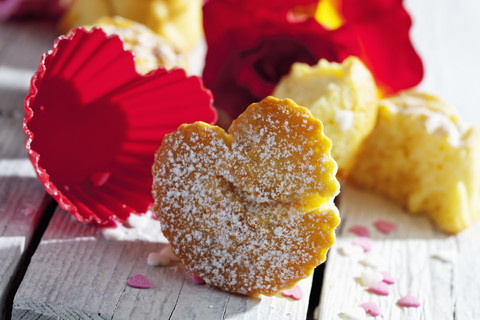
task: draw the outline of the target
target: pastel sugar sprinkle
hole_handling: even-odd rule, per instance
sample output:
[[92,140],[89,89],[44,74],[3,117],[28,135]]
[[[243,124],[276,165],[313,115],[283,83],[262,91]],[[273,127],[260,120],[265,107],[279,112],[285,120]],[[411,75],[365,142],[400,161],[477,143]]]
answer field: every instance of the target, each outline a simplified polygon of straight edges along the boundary
[[388,296],[389,294],[389,288],[387,284],[385,282],[381,281],[370,286],[368,289],[369,292],[379,295]]
[[151,288],[152,286],[150,282],[144,275],[140,274],[134,274],[131,279],[130,278],[127,282],[127,285],[134,288],[145,289]]
[[421,304],[418,298],[412,295],[407,295],[403,297],[396,303],[400,306],[403,307],[414,307],[416,308],[420,306]]
[[355,225],[350,228],[349,231],[350,232],[360,237],[369,237],[370,235],[370,233],[367,227],[359,225]]
[[343,256],[355,258],[360,258],[364,256],[364,252],[363,248],[360,247],[355,245],[349,244],[344,244],[343,246],[339,248],[339,253],[343,255]]
[[363,248],[364,252],[369,252],[372,248],[372,244],[371,240],[367,237],[358,237],[353,240],[352,244],[359,246],[362,248]]
[[388,221],[379,219],[374,224],[378,231],[379,231],[385,234],[389,234],[395,230],[396,228],[396,224],[393,223]]
[[147,258],[147,264],[151,266],[166,266],[168,265],[170,260],[169,259],[168,257],[158,252],[153,252],[149,254]]
[[372,252],[368,252],[362,260],[360,260],[360,264],[365,265],[363,266],[369,267],[375,269],[384,269],[386,264],[385,260],[381,256],[376,253]]
[[338,314],[338,317],[343,320],[361,320],[365,319],[365,316],[366,314],[364,309],[360,307],[356,307],[351,310],[347,311],[344,311]]
[[192,282],[197,285],[204,285],[205,283],[204,279],[197,275],[198,274],[192,273],[191,278]]
[[365,310],[366,314],[368,314],[374,317],[383,315],[382,314],[380,308],[375,302],[370,301],[362,304],[360,306]]
[[170,261],[175,262],[179,262],[180,260],[175,254],[170,246],[167,246],[161,250],[160,253],[162,255],[163,255],[169,259]]
[[303,293],[300,286],[296,285],[296,286],[290,289],[284,290],[281,292],[283,296],[288,297],[289,297],[295,300],[299,300],[303,298]]
[[393,284],[397,281],[396,280],[388,271],[382,271],[381,273],[383,277],[382,281],[388,284]]
[[362,273],[359,279],[361,284],[366,287],[368,287],[383,280],[383,275],[379,272],[375,270],[369,269],[365,269]]
[[451,250],[452,251],[448,251],[438,252],[431,255],[432,258],[442,261],[442,262],[451,263],[455,261],[457,254],[455,251]]

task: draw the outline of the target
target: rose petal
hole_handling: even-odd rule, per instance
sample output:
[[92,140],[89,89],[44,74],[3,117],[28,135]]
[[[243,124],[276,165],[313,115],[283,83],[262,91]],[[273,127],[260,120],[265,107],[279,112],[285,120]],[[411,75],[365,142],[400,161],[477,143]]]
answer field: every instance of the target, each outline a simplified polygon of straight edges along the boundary
[[348,28],[355,34],[362,45],[362,52],[358,56],[370,69],[383,93],[390,94],[415,86],[420,82],[423,76],[423,65],[410,40],[409,35],[411,24],[411,18],[402,4],[402,0],[341,0],[338,5],[345,24],[340,28]]

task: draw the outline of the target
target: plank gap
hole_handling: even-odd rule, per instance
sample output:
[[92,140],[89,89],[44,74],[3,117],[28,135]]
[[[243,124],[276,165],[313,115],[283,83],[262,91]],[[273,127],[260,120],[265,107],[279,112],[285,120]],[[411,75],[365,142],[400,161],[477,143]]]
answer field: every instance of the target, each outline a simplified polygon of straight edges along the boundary
[[[111,320],[115,319],[114,318],[114,315],[117,310],[118,310],[121,299],[117,299],[119,300],[117,301],[115,306],[114,309],[113,313],[110,319]],[[126,285],[122,292],[121,296],[125,293],[126,289]],[[100,315],[99,313],[98,315]]]
[[314,314],[315,310],[319,304],[320,300],[320,296],[322,291],[323,280],[325,267],[325,264],[328,263],[328,257],[326,262],[320,265],[315,268],[313,276],[312,287],[309,298],[309,302],[307,312],[307,320],[314,320]]
[[227,310],[228,304],[230,300],[230,295],[229,295],[226,300],[224,308],[222,315],[222,319],[225,319],[226,317]]
[[31,259],[37,248],[57,206],[57,202],[48,194],[45,195],[35,215],[36,218],[33,223],[33,233],[31,239],[26,245],[24,252],[22,253],[18,264],[15,269],[13,277],[10,280],[7,286],[7,294],[2,302],[5,311],[1,318],[2,320],[11,319],[12,315],[13,303],[15,295],[24,277],[30,263]]
[[[328,262],[328,252],[327,257],[324,263],[316,267],[314,271],[313,276],[312,285],[309,298],[309,302],[307,312],[307,320],[313,320],[314,318],[315,309],[319,306],[320,302],[320,297],[322,292],[323,282],[325,267]],[[342,233],[343,226],[345,225],[346,218],[343,218],[340,211],[341,221],[335,232],[337,236]],[[342,192],[333,199],[335,204],[339,209],[342,199]]]
[[184,287],[185,282],[185,278],[183,278],[182,284],[181,286],[175,302],[171,312],[168,319],[171,320],[175,312],[181,295],[183,287]]

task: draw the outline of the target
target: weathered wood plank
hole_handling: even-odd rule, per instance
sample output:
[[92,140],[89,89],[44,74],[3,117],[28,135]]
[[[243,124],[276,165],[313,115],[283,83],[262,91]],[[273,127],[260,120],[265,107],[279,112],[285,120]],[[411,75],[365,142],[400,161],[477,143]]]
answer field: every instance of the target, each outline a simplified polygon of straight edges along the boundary
[[428,92],[439,95],[446,101],[459,108],[463,117],[480,127],[480,116],[478,112],[478,106],[480,99],[480,94],[478,76],[480,72],[480,63],[478,63],[478,54],[480,50],[480,37],[471,36],[480,30],[480,22],[478,18],[480,11],[480,2],[468,0],[430,0],[426,1],[410,0],[404,0],[405,6],[409,11],[413,20],[413,25],[411,31],[411,37],[415,47],[423,60],[425,75],[420,87]]
[[51,48],[54,40],[58,36],[53,23],[29,21],[30,22],[0,23],[0,29],[7,30],[0,33],[0,114],[6,117],[12,117],[20,127],[23,116],[23,102],[28,91],[31,77],[37,69],[42,54]]
[[[264,297],[256,299],[233,295],[207,286],[194,285],[181,267],[151,267],[147,265],[147,257],[150,252],[159,251],[166,243],[142,241],[109,241],[104,239],[99,228],[78,223],[72,220],[69,213],[57,209],[36,251],[23,281],[15,297],[13,319],[35,319],[40,316],[62,319],[74,315],[81,319],[99,318],[104,319],[286,319],[300,319],[306,317],[311,279],[304,280],[301,284],[306,297],[299,302],[283,297]],[[153,287],[147,290],[135,289],[127,286],[127,280],[135,273],[145,274],[152,283]]]
[[[7,312],[9,308],[7,300],[20,264],[25,250],[28,246],[33,236],[35,229],[38,224],[41,212],[45,206],[41,204],[45,193],[42,186],[38,183],[37,179],[31,176],[33,170],[29,167],[19,164],[12,176],[10,171],[8,175],[2,174],[5,161],[0,157],[0,314]],[[0,127],[2,127],[2,122],[0,119]]]
[[52,38],[54,31],[46,25],[20,24],[5,23],[0,25],[0,171],[0,315],[7,316],[10,312],[13,293],[28,260],[28,252],[43,216],[45,209],[48,205],[48,201],[44,201],[46,193],[38,180],[28,159],[24,146],[25,137],[22,130],[23,110],[23,101],[28,91],[29,77],[37,67],[41,55],[47,48],[45,41]]
[[0,162],[0,314],[7,312],[8,308],[6,300],[14,283],[14,277],[18,271],[25,249],[29,246],[46,204],[42,204],[45,194],[44,188],[39,182],[27,157],[23,147],[24,139],[20,121],[14,117],[0,116]]
[[452,286],[454,301],[454,309],[455,319],[459,320],[476,319],[480,319],[480,279],[479,275],[480,269],[480,222],[476,226],[465,231],[456,237],[458,251],[454,266]]
[[[456,236],[449,236],[436,230],[426,218],[411,216],[396,205],[380,196],[347,185],[343,187],[340,209],[342,220],[342,225],[335,248],[330,252],[325,272],[319,315],[321,319],[328,319],[336,316],[343,312],[348,312],[363,303],[373,301],[380,305],[385,319],[474,319],[470,315],[478,315],[479,308],[475,301],[480,301],[479,279],[470,272],[480,268],[480,256],[473,254],[479,247],[475,240],[480,233],[480,223],[474,226],[466,232]],[[357,237],[348,231],[353,225],[363,225],[370,229],[372,244],[372,253],[382,259],[384,266],[377,269],[381,271],[388,271],[397,278],[397,283],[391,286],[390,296],[385,297],[369,293],[360,281],[361,273],[370,268],[361,264],[368,254],[345,255],[343,249],[351,248],[353,239]],[[372,224],[378,219],[393,221],[397,224],[397,230],[389,235],[385,235],[376,230]],[[407,293],[418,297],[422,304],[420,308],[400,308],[396,302]],[[465,287],[475,287],[477,283],[477,288],[465,292]],[[459,318],[459,313],[466,315]]]

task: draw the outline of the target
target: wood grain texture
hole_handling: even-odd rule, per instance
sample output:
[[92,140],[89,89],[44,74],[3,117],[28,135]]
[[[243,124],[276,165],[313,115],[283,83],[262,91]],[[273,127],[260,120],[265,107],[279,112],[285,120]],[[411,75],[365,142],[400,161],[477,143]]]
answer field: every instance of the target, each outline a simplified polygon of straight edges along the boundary
[[[43,188],[35,177],[32,177],[33,171],[28,163],[17,163],[14,171],[9,171],[5,174],[4,170],[6,166],[2,165],[8,160],[0,158],[0,298],[1,302],[0,307],[0,314],[4,307],[4,301],[12,283],[12,279],[16,271],[24,250],[31,240],[36,227],[38,223],[39,215],[42,209],[42,203],[45,193]],[[1,135],[3,121],[0,118],[0,133]]]
[[[25,250],[29,247],[45,208],[44,197],[46,192],[38,180],[28,159],[24,146],[25,137],[22,130],[23,110],[23,101],[27,93],[29,82],[28,73],[24,70],[30,70],[32,74],[37,65],[42,52],[46,50],[45,39],[51,37],[52,31],[47,31],[48,27],[37,27],[32,24],[22,27],[15,24],[1,24],[0,29],[0,163],[0,315],[8,314],[10,309],[9,300],[18,274],[22,269],[26,254]],[[38,44],[36,47],[30,47],[30,43]],[[20,77],[11,78],[20,75]]]
[[0,113],[18,120],[17,125],[21,126],[21,119],[23,119],[23,102],[28,91],[31,77],[38,67],[42,54],[51,49],[53,42],[57,35],[53,24],[46,22],[29,21],[27,22],[18,22],[0,23]]
[[480,2],[469,0],[430,0],[426,1],[410,0],[404,0],[405,6],[410,13],[413,21],[411,32],[411,37],[414,45],[423,60],[425,75],[423,80],[419,87],[424,90],[439,96],[459,109],[463,117],[470,122],[480,126],[480,116],[478,109],[480,98],[479,82],[480,66],[479,58],[480,48],[480,37],[474,35],[480,31],[480,22],[478,18],[480,14]]
[[[98,228],[73,221],[70,214],[57,209],[34,255],[24,279],[15,297],[13,312],[13,319],[36,319],[41,316],[62,319],[74,316],[79,319],[249,319],[301,319],[306,317],[311,279],[302,281],[301,285],[306,297],[299,302],[280,296],[257,299],[229,294],[208,286],[200,286],[192,283],[189,274],[184,271],[181,265],[176,267],[153,267],[146,265],[147,257],[150,252],[161,250],[166,244],[142,241],[106,241]],[[154,286],[146,291],[127,286],[127,280],[135,273],[144,274]]]
[[[480,233],[480,223],[458,236],[450,236],[436,230],[426,218],[409,215],[395,204],[375,194],[346,185],[343,188],[340,208],[342,223],[335,248],[330,251],[325,272],[320,305],[320,319],[329,319],[343,312],[349,311],[365,302],[372,301],[376,302],[382,310],[385,319],[474,319],[478,313],[479,307],[475,301],[480,301],[479,281],[472,271],[480,269],[480,256],[474,254],[478,247],[474,240]],[[359,256],[342,254],[344,247],[348,247],[357,236],[348,231],[354,225],[362,225],[369,228],[373,245],[372,253],[383,259],[384,267],[380,267],[378,271],[388,271],[397,278],[397,283],[391,286],[390,295],[386,297],[369,293],[359,280],[363,272],[369,269],[360,262],[368,255],[364,254]],[[387,235],[380,233],[372,224],[378,219],[393,221],[397,224],[397,229],[394,233]],[[421,308],[402,308],[397,305],[397,301],[406,294],[412,294],[421,300]],[[469,287],[468,283],[472,284],[472,290],[464,290]]]

